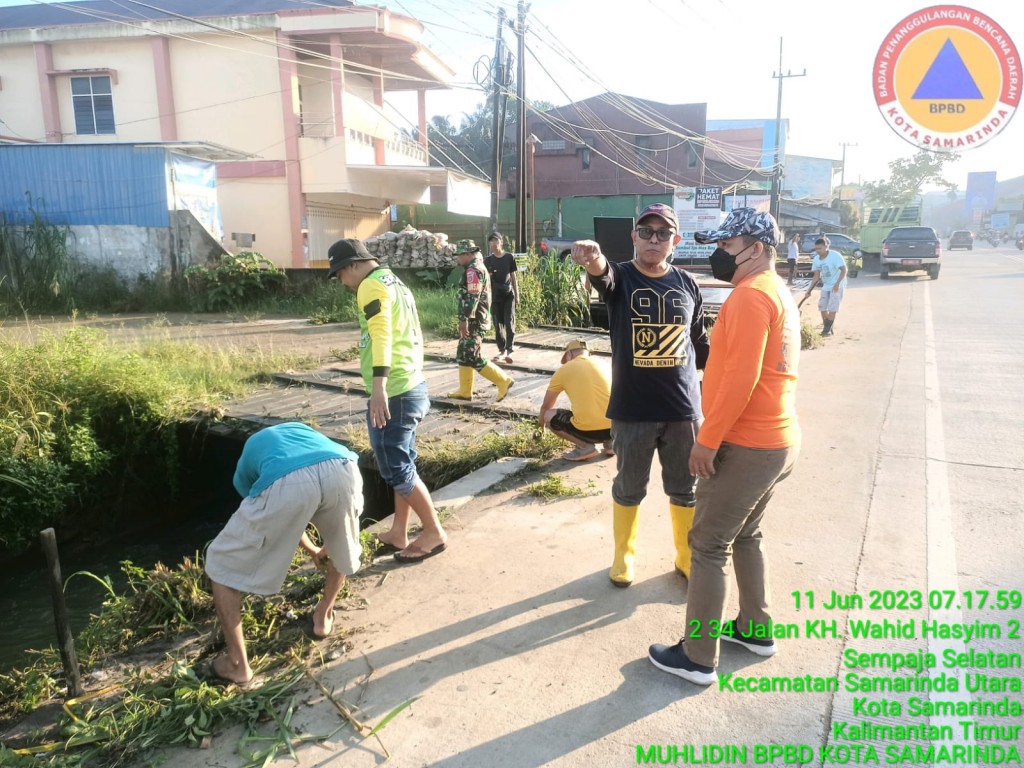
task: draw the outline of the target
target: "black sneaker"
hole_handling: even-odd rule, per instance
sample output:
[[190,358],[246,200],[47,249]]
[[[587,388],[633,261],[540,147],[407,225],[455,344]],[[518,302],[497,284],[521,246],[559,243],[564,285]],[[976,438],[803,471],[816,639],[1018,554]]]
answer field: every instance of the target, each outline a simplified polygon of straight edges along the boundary
[[763,657],[773,656],[777,651],[777,647],[773,639],[756,637],[752,634],[742,635],[736,628],[737,620],[728,620],[722,624],[720,639],[724,641],[734,643],[742,646],[753,653]]
[[705,686],[714,684],[719,679],[715,668],[697,664],[689,659],[684,650],[684,642],[680,641],[676,644],[671,646],[660,644],[651,645],[649,649],[649,659],[657,668],[696,684]]

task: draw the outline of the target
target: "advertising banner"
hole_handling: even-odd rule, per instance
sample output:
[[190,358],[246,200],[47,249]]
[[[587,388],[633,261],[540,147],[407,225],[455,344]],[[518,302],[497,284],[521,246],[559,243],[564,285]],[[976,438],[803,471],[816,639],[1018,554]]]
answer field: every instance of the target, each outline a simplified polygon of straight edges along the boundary
[[680,261],[685,260],[689,263],[707,262],[710,255],[716,248],[716,244],[701,245],[695,242],[693,236],[695,231],[716,229],[722,221],[722,215],[720,211],[688,210],[676,210],[679,220],[681,240],[674,250],[673,261]]
[[693,187],[676,187],[673,198],[675,212],[687,210],[694,210],[696,207],[696,196],[697,188]]
[[695,197],[695,209],[709,209],[717,211],[721,209],[721,187],[697,187]]
[[210,161],[178,154],[172,153],[169,172],[171,184],[170,206],[172,210],[189,210],[214,239],[221,241],[223,232],[216,188],[216,164]]
[[477,216],[490,216],[490,187],[486,184],[474,179],[449,172],[447,186],[448,209],[450,212]]

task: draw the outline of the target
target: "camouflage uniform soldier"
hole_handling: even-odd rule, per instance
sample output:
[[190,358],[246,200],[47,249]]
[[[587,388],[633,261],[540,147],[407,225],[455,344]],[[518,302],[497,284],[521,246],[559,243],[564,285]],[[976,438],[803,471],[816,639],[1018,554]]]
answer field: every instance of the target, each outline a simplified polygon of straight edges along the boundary
[[489,329],[490,303],[489,276],[478,246],[471,240],[458,240],[455,252],[456,262],[466,269],[460,284],[459,305],[459,340],[456,358],[459,368],[459,388],[448,394],[448,398],[471,400],[473,396],[475,370],[498,387],[496,402],[503,400],[514,380],[493,363],[486,360],[481,353],[482,333]]

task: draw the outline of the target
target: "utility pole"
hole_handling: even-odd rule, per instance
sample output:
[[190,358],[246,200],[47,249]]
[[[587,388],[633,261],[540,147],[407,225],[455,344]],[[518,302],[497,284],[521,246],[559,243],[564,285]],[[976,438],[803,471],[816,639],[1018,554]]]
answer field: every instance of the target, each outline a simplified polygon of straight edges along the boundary
[[542,142],[535,134],[531,134],[527,137],[526,142],[529,147],[529,182],[530,214],[530,247],[536,249],[536,195],[535,172],[535,155],[536,145]]
[[504,48],[502,33],[505,21],[505,13],[504,8],[499,7],[495,51],[491,69],[492,74],[493,106],[492,138],[494,142],[492,162],[492,170],[490,212],[490,232],[497,231],[500,188],[503,128],[502,120],[503,114],[500,104],[506,80],[504,64]]
[[517,140],[516,153],[517,175],[516,216],[516,250],[524,253],[527,240],[526,213],[527,182],[526,177],[526,135],[525,76],[525,35],[526,29],[525,18],[530,6],[523,1],[519,0],[516,28],[518,39],[517,84]]
[[770,205],[772,214],[778,223],[780,216],[780,206],[782,175],[782,170],[780,162],[780,153],[782,140],[781,135],[781,125],[783,82],[785,78],[806,76],[806,68],[802,73],[794,74],[788,71],[784,75],[782,71],[783,38],[780,38],[779,68],[778,73],[773,73],[772,77],[778,79],[777,115],[775,125],[775,148]]
[[840,144],[842,148],[841,172],[841,176],[839,198],[839,202],[843,203],[843,189],[845,185],[845,163],[846,147],[855,147],[859,145],[857,143],[841,142]]

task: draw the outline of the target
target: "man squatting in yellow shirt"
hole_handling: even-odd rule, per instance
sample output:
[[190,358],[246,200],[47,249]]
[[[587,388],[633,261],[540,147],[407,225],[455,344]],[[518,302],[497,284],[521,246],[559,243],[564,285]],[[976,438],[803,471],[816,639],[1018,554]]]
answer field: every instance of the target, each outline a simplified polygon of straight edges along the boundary
[[[598,455],[600,451],[598,446],[602,444],[605,455],[614,455],[611,433],[611,420],[606,416],[611,390],[611,371],[607,363],[591,356],[585,339],[572,339],[565,347],[559,368],[551,378],[540,409],[539,418],[541,427],[548,427],[557,436],[573,444],[576,448],[565,453],[562,458],[571,461],[586,461]],[[572,409],[555,409],[555,403],[562,392],[566,393]]]

